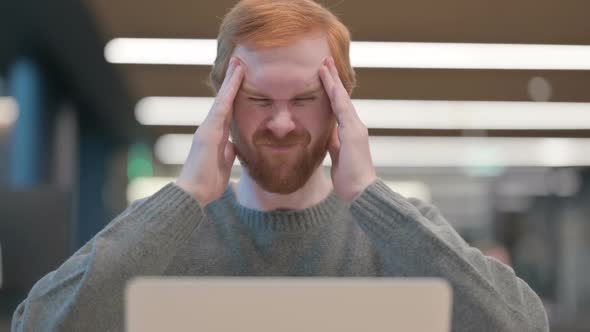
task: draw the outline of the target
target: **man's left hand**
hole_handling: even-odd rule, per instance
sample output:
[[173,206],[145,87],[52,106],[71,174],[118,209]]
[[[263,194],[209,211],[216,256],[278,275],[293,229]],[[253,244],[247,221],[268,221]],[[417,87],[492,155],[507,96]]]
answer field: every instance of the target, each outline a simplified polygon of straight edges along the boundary
[[377,176],[373,164],[369,147],[368,130],[359,117],[353,105],[348,92],[341,81],[333,59],[330,57],[325,60],[319,72],[320,79],[331,102],[331,106],[337,120],[337,125],[334,129],[329,145],[329,152],[332,162],[331,174],[334,187],[337,194],[347,202],[351,202],[371,184],[376,180]]

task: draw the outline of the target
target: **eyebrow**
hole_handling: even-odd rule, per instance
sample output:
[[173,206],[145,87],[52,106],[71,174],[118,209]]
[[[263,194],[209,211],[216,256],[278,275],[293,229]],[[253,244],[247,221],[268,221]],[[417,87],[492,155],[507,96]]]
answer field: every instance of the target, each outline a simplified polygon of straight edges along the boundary
[[[241,88],[242,92],[251,95],[255,97],[266,99],[271,99],[270,97],[250,86],[245,83],[244,83]],[[297,94],[294,98],[299,98],[309,96],[321,91],[323,85],[319,84],[306,89],[302,92]]]
[[317,93],[321,91],[323,87],[322,86],[321,84],[317,84],[319,85],[315,85],[303,91],[303,92],[296,95],[295,98],[299,98],[309,96]]
[[242,92],[246,93],[255,97],[267,98],[269,97],[263,94],[263,93],[256,90],[255,88],[251,87],[245,83],[244,83],[241,88]]

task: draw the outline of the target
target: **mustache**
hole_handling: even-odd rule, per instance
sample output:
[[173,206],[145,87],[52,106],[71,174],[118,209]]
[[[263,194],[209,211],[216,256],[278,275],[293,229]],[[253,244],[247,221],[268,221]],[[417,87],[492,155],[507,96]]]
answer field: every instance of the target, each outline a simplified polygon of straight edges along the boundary
[[308,145],[311,140],[311,136],[308,131],[304,130],[299,130],[290,132],[283,137],[279,138],[274,135],[271,131],[267,129],[263,129],[255,132],[253,136],[253,141],[254,145],[292,145],[299,144]]

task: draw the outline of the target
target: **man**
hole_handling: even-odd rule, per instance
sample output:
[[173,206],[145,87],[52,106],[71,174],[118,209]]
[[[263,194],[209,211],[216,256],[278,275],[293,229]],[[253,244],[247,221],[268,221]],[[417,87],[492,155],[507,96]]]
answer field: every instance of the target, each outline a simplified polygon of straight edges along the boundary
[[[326,276],[434,276],[446,278],[454,288],[453,324],[454,331],[548,331],[547,319],[539,298],[510,268],[468,246],[435,209],[416,200],[408,200],[389,189],[376,175],[369,150],[367,129],[360,120],[350,100],[355,81],[348,55],[350,39],[347,29],[328,11],[310,0],[244,0],[237,4],[224,19],[219,34],[218,56],[211,75],[216,100],[206,119],[195,133],[190,153],[178,179],[147,199],[135,203],[56,270],[39,281],[15,313],[12,327],[16,331],[43,330],[94,331],[121,330],[123,326],[123,295],[126,281],[137,275]],[[237,155],[245,169],[238,184],[228,184],[231,167]],[[320,162],[328,152],[333,164],[330,176],[324,175]]]

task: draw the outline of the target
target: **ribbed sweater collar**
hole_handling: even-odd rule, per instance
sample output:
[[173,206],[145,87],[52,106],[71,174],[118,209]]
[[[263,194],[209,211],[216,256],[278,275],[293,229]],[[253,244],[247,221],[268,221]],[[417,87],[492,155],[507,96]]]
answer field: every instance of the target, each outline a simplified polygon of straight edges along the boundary
[[[240,204],[237,199],[230,184],[228,185],[223,195],[217,202],[227,208],[231,208],[240,222],[259,231],[303,231],[314,227],[318,227],[338,220],[340,216],[348,210],[347,204],[338,197],[333,190],[324,200],[319,203],[306,209],[296,210],[284,209],[274,210],[266,212],[248,208]],[[211,204],[214,209],[221,207],[215,204]]]

